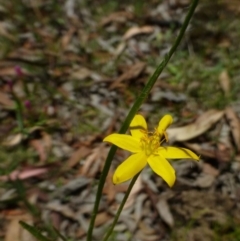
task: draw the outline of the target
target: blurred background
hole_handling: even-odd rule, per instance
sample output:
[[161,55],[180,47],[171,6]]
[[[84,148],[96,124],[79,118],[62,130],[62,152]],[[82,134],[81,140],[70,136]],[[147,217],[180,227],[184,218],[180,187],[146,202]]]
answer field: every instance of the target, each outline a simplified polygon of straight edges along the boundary
[[[0,0],[0,217],[0,241],[11,241],[36,240],[18,224],[19,220],[35,226],[51,240],[61,240],[56,229],[68,240],[86,240],[86,233],[91,215],[98,182],[109,148],[102,140],[106,135],[118,131],[130,108],[155,69],[170,49],[181,27],[191,1],[187,0],[112,1],[100,0],[62,0],[56,1],[44,0],[20,0],[8,1]],[[172,162],[177,174],[177,182],[171,190],[165,183],[148,168],[144,169],[131,194],[110,241],[240,241],[240,121],[240,5],[238,0],[201,0],[182,42],[139,111],[147,119],[150,131],[154,129],[162,115],[169,113],[174,117],[174,122],[168,133],[170,144],[191,149],[202,157],[199,163],[184,160]],[[94,240],[99,241],[111,223],[129,183],[113,186],[112,181],[113,170],[130,154],[118,149],[105,186],[94,233]]]

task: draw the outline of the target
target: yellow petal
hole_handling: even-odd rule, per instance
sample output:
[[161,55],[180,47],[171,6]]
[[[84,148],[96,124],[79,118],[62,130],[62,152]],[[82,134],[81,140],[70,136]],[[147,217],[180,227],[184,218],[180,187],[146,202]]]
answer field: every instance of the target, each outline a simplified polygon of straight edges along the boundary
[[123,149],[131,152],[136,153],[141,151],[140,142],[140,140],[129,135],[121,134],[112,134],[104,138],[103,142],[108,142],[117,146]]
[[173,120],[172,116],[170,115],[165,115],[159,122],[158,128],[157,129],[160,134],[163,134],[169,126],[170,125],[172,124]]
[[171,159],[190,159],[199,160],[199,157],[194,153],[190,150],[185,148],[169,147],[159,147],[158,151],[159,155],[163,156],[164,158]]
[[132,121],[130,125],[130,131],[132,136],[140,139],[141,138],[142,138],[147,131],[147,124],[143,116],[139,114],[137,116],[136,114]]
[[163,181],[164,180],[171,188],[175,182],[176,178],[175,171],[168,161],[163,157],[158,155],[150,155],[147,161],[150,166],[155,173],[162,177]]
[[132,155],[128,158],[121,164],[118,167],[115,172],[113,176],[113,183],[115,184],[119,184],[128,180],[135,176],[138,173],[146,166],[147,162],[147,158],[144,153],[145,152],[139,152],[141,153],[134,154]]

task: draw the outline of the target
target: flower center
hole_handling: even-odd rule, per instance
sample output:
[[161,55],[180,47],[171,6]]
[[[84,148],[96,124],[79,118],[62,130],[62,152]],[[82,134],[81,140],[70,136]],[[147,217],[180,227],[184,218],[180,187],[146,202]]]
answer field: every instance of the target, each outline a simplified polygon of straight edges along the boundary
[[157,150],[160,146],[161,142],[160,141],[160,136],[157,130],[156,130],[152,133],[145,132],[144,135],[141,140],[141,147],[144,152],[145,152],[146,156],[149,156],[153,154],[157,154]]

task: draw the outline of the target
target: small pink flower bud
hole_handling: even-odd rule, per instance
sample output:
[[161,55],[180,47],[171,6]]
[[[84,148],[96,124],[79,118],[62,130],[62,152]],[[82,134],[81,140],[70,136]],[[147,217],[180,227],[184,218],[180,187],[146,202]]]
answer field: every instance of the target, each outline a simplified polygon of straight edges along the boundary
[[23,75],[23,72],[21,67],[17,65],[18,66],[14,66],[16,67],[14,68],[17,75],[20,77]]
[[24,105],[27,109],[31,109],[31,102],[29,100],[25,100],[27,101],[24,101]]

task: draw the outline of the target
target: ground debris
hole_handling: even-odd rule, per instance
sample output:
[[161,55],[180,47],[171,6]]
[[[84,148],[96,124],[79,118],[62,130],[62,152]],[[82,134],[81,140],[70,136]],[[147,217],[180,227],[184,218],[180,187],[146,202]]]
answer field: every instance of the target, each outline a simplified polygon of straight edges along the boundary
[[[53,226],[67,239],[85,241],[97,190],[97,186],[110,146],[102,141],[108,134],[118,132],[129,110],[159,63],[164,59],[177,35],[190,4],[190,0],[136,1],[85,1],[68,0],[59,2],[55,1],[2,1],[0,5],[1,20],[0,25],[0,142],[0,240],[35,240],[32,236],[20,227],[18,221],[22,220],[37,227],[52,240],[56,240]],[[150,126],[167,113],[173,116],[174,122],[168,132],[169,142],[175,146],[190,148],[200,156],[200,162],[189,160],[171,161],[176,171],[177,180],[173,188],[169,189],[162,179],[146,168],[141,174],[128,198],[111,240],[162,241],[180,241],[237,240],[239,232],[240,208],[240,132],[239,121],[240,115],[239,62],[238,49],[240,36],[239,7],[236,1],[201,1],[183,41],[139,110],[148,120]],[[113,185],[112,177],[116,167],[130,155],[126,152],[118,149],[107,177],[94,229],[94,239],[100,241],[111,224],[129,184]]]

